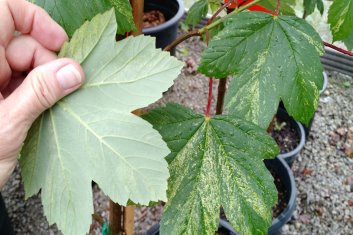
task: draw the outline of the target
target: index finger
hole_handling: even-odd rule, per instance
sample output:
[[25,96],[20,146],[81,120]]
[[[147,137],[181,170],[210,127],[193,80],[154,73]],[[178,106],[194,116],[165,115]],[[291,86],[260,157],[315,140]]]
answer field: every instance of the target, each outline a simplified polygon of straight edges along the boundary
[[29,34],[38,41],[41,45],[50,50],[55,51],[59,50],[63,44],[68,38],[65,32],[44,10],[37,6],[24,0],[0,0],[0,45],[6,47],[12,38],[15,31],[19,31],[23,34]]

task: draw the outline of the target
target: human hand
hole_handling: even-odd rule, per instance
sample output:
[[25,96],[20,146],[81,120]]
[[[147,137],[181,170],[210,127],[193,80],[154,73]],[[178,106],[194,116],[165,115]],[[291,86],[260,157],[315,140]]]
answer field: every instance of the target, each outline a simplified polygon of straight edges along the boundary
[[[63,29],[55,22],[50,17],[44,10],[24,0],[0,0],[0,189],[5,184],[16,165],[16,157],[18,153],[30,127],[34,121],[42,112],[50,107],[63,97],[74,91],[83,83],[84,77],[83,71],[79,64],[70,59],[58,59],[54,51],[58,51],[68,38]],[[20,32],[20,35],[14,36],[16,31]]]

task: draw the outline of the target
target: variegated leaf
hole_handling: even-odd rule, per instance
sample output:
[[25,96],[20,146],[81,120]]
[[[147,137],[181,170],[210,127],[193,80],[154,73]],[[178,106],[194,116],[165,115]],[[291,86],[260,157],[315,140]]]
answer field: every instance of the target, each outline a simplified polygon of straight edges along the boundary
[[270,136],[260,128],[251,123],[232,116],[225,116],[205,117],[179,105],[171,105],[151,111],[143,118],[153,124],[154,128],[158,130],[172,151],[167,158],[171,175],[168,184],[168,199],[161,223],[161,234],[185,235],[204,234],[214,234],[218,227],[220,210],[221,205],[228,219],[235,229],[245,235],[250,234],[266,234],[272,220],[272,207],[277,200],[277,192],[271,175],[266,168],[263,162],[264,158],[273,158],[278,152],[278,148]]
[[323,79],[322,74],[323,69],[320,60],[320,55],[324,53],[323,45],[319,36],[311,26],[303,20],[295,17],[287,16],[276,17],[269,14],[258,12],[244,12],[230,17],[225,23],[225,28],[212,39],[207,49],[203,52],[199,71],[207,75],[220,78],[233,74],[234,78],[230,83],[225,102],[225,108],[228,113],[239,115],[248,120],[266,129],[277,109],[278,104],[281,99],[287,110],[295,119],[308,123],[316,109],[319,97],[319,90],[322,86]]
[[333,41],[337,41],[347,39],[353,30],[353,0],[334,0],[329,10],[328,15],[328,20],[333,37]]

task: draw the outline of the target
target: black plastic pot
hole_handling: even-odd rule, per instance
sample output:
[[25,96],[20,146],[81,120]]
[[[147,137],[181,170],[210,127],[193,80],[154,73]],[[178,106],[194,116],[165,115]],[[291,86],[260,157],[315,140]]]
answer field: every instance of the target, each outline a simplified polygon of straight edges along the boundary
[[[219,231],[220,231],[225,235],[236,235],[236,234],[230,224],[226,221],[221,219],[220,222],[219,227]],[[158,223],[153,226],[147,231],[145,235],[159,235],[160,224]]]
[[272,160],[266,160],[265,163],[268,169],[271,169],[277,172],[281,179],[286,189],[288,195],[288,199],[287,206],[278,217],[274,219],[268,233],[269,235],[273,235],[278,234],[281,228],[289,221],[293,214],[295,210],[296,206],[296,198],[297,192],[296,185],[294,177],[290,168],[283,159],[277,157]]
[[296,148],[289,152],[280,154],[279,153],[278,157],[286,161],[287,164],[291,167],[297,155],[303,148],[305,144],[306,140],[306,136],[303,125],[299,122],[295,121],[284,109],[280,108],[279,108],[277,112],[277,117],[282,120],[289,123],[297,132],[299,136],[300,140],[298,146],[297,144]]
[[0,193],[0,234],[3,235],[13,235],[15,234],[12,227],[9,217],[8,217],[4,201]]
[[[296,207],[296,199],[297,191],[295,182],[294,177],[291,170],[284,160],[277,157],[272,160],[266,160],[265,163],[268,169],[271,169],[271,171],[275,171],[276,173],[283,183],[283,184],[286,189],[288,201],[287,202],[287,206],[278,216],[278,217],[273,220],[268,232],[269,235],[273,235],[277,234],[280,230],[290,219],[293,214]],[[219,226],[219,232],[221,230],[224,234],[237,235],[236,231],[232,227],[227,221],[221,219]],[[147,231],[146,235],[159,235],[159,228],[160,228],[159,224],[155,224],[151,229]]]
[[[143,29],[143,34],[152,36],[156,38],[156,48],[163,48],[165,47],[176,39],[179,22],[184,14],[184,6],[182,0],[144,0],[144,10],[145,12],[153,10],[158,10],[162,12],[165,16],[166,22],[157,26]],[[170,53],[175,56],[175,49]]]
[[323,75],[324,80],[322,89],[318,92],[320,92],[320,95],[325,91],[328,85],[328,76],[326,72],[324,70]]

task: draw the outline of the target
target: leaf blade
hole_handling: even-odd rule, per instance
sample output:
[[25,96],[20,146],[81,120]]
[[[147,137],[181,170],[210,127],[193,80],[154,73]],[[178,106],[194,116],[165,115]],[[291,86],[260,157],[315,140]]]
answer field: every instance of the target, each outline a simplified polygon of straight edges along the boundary
[[[228,113],[240,115],[247,120],[259,125],[266,129],[275,113],[280,99],[283,101],[291,116],[305,123],[309,121],[316,109],[318,97],[318,87],[322,87],[322,67],[319,56],[323,53],[323,46],[320,38],[311,26],[304,21],[295,17],[287,16],[274,17],[268,14],[257,12],[244,12],[229,18],[225,23],[225,28],[211,40],[209,47],[203,52],[199,71],[207,75],[220,78],[230,75],[236,76],[230,83],[225,99],[225,109]],[[310,96],[305,96],[304,90],[310,91]],[[292,87],[295,87],[297,92],[292,92]],[[302,112],[305,108],[306,112]]]
[[109,10],[114,6],[116,16],[119,21],[117,21],[117,33],[120,34],[136,30],[133,20],[131,6],[128,0],[62,0],[58,1],[54,0],[32,0],[30,1],[45,9],[53,19],[57,22],[63,27],[70,38],[72,37],[74,33],[85,21],[90,20],[99,13],[102,13]]
[[[275,157],[278,150],[272,139],[262,130],[247,122],[231,116],[217,116],[213,118],[206,118],[178,105],[169,104],[165,107],[153,110],[142,117],[147,120],[160,132],[172,152],[167,158],[171,174],[169,179],[168,200],[161,223],[161,233],[170,234],[210,234],[217,230],[219,219],[219,209],[221,205],[226,207],[226,216],[231,217],[231,222],[235,229],[245,234],[254,234],[254,231],[266,231],[271,223],[271,208],[276,199],[276,191],[272,178],[262,162],[262,159]],[[250,207],[243,210],[240,206],[243,202],[247,202],[256,212],[251,215]],[[247,145],[255,146],[250,151]],[[260,217],[256,219],[250,219],[256,215]]]
[[[116,25],[114,12],[112,10],[94,18],[80,28],[69,43],[65,44],[60,56],[75,58],[81,63],[86,75],[86,82],[78,91],[64,98],[42,115],[31,129],[23,147],[20,162],[27,198],[41,190],[44,210],[50,224],[55,222],[64,234],[85,234],[89,227],[93,210],[91,194],[91,181],[93,180],[115,201],[122,205],[127,204],[128,200],[141,204],[147,204],[151,201],[166,200],[167,179],[169,174],[164,157],[170,152],[167,146],[152,125],[130,113],[134,109],[143,107],[159,99],[167,88],[172,85],[174,79],[181,70],[182,64],[167,53],[157,49],[153,38],[141,36],[129,38],[118,43],[114,42]],[[102,29],[93,35],[91,29],[95,27]]]
[[330,24],[330,28],[333,36],[333,41],[337,41],[342,40],[348,38],[353,29],[353,0],[334,0],[329,10],[328,15],[328,23]]

